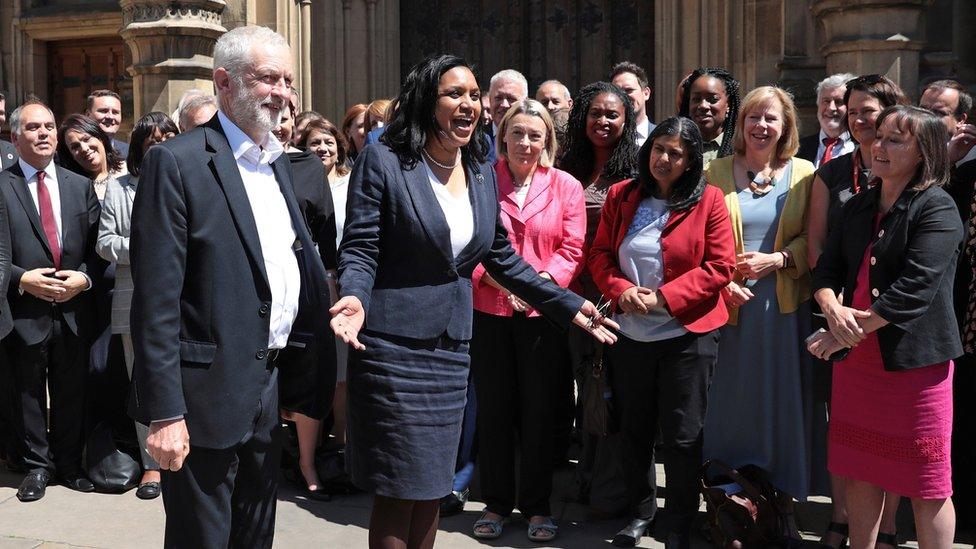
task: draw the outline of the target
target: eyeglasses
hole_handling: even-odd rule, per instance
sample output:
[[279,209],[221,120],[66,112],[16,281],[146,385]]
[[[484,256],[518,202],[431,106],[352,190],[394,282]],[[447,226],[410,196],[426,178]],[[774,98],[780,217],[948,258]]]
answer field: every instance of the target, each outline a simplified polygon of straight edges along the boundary
[[606,316],[612,304],[612,300],[608,300],[604,301],[604,296],[601,295],[596,307],[597,307],[597,311],[595,315],[589,318],[587,328],[592,330],[595,326],[595,323]]

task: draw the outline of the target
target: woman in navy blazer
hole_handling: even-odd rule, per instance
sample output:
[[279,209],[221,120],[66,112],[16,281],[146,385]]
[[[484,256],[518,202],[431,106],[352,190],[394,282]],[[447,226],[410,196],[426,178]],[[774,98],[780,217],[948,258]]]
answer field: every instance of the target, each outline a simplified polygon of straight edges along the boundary
[[369,146],[359,156],[349,184],[346,225],[339,255],[341,298],[332,309],[332,328],[355,349],[349,358],[347,463],[354,484],[375,494],[370,527],[370,547],[431,547],[436,531],[440,498],[450,493],[467,387],[472,316],[471,273],[480,262],[491,276],[557,324],[586,326],[597,340],[614,342],[613,322],[603,318],[592,303],[543,279],[513,251],[500,220],[495,173],[485,161],[486,146],[480,129],[480,89],[470,68],[461,58],[446,55],[427,58],[412,69],[397,99],[398,109],[380,143]]

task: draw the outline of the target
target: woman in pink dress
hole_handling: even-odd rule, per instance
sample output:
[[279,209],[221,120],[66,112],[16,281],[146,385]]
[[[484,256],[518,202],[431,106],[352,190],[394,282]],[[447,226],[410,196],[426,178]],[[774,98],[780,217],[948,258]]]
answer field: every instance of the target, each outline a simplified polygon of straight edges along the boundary
[[843,211],[839,226],[832,231],[814,274],[815,295],[831,329],[815,334],[808,342],[808,349],[817,357],[834,360],[832,421],[830,425],[828,469],[846,480],[851,549],[874,548],[886,491],[912,499],[920,548],[950,548],[955,527],[950,464],[953,359],[963,354],[952,306],[952,283],[964,230],[951,197],[940,188],[948,181],[947,132],[937,116],[916,107],[894,106],[886,109],[877,120],[877,136],[871,148],[873,173],[881,182],[852,198]]

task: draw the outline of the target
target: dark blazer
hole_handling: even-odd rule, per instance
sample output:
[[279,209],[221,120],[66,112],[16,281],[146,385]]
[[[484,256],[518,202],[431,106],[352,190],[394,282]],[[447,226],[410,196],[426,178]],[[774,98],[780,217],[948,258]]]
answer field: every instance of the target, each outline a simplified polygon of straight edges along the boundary
[[340,295],[358,297],[367,311],[365,328],[376,332],[419,339],[430,339],[445,335],[456,340],[470,340],[473,307],[471,273],[479,263],[502,285],[525,300],[543,315],[564,326],[569,324],[582,304],[582,298],[543,279],[512,250],[506,229],[499,217],[500,206],[494,171],[489,164],[466,162],[468,186],[475,226],[472,240],[455,260],[451,250],[449,227],[431,186],[424,166],[419,161],[409,170],[383,142],[364,149],[351,175],[347,206],[348,216],[339,253]]
[[[732,281],[735,262],[735,246],[729,214],[722,191],[713,185],[706,185],[700,201],[688,209],[671,213],[661,235],[661,246],[665,270],[662,283],[658,289],[664,297],[669,311],[690,332],[705,333],[725,325],[730,315],[720,292]],[[601,214],[600,223],[589,252],[588,266],[594,281],[604,296],[616,305],[620,295],[635,284],[620,270],[618,252],[640,203],[647,195],[643,192],[637,179],[615,183],[610,189]]]
[[127,143],[113,138],[111,141],[113,146],[118,154],[124,159],[127,157],[129,149],[129,144]]
[[11,274],[11,253],[10,230],[8,223],[8,213],[6,203],[2,193],[0,193],[0,340],[13,330],[13,322],[7,297],[7,292]]
[[[184,415],[193,446],[221,449],[237,444],[250,429],[260,393],[266,386],[271,294],[254,217],[233,155],[216,114],[207,124],[151,148],[146,155],[133,208],[130,256],[134,287],[131,310],[131,325],[135,356],[129,415],[143,423]],[[324,345],[332,350],[334,340],[328,327],[328,292],[324,272],[294,195],[289,159],[283,154],[272,165],[298,239],[295,246],[301,274],[300,308],[288,342],[290,346]],[[335,379],[335,360],[326,363]]]
[[804,137],[799,140],[799,148],[796,156],[812,163],[816,163],[816,157],[820,146],[819,131],[817,133]]
[[959,356],[963,353],[953,308],[952,288],[958,257],[963,239],[963,227],[952,198],[941,188],[933,187],[920,191],[906,189],[882,221],[878,232],[873,231],[880,193],[880,185],[852,197],[844,208],[838,229],[831,232],[813,275],[813,289],[830,288],[836,292],[844,291],[844,304],[850,307],[859,270],[866,248],[871,244],[873,263],[870,267],[872,310],[891,323],[877,331],[885,370],[898,371],[938,364]]
[[300,210],[305,218],[312,239],[318,247],[320,257],[326,269],[333,270],[337,268],[336,249],[336,229],[334,205],[322,162],[316,155],[308,151],[287,153],[293,172],[293,186]]
[[[30,346],[44,341],[51,329],[51,308],[59,310],[75,335],[86,335],[87,328],[91,325],[90,297],[86,291],[66,302],[56,305],[19,291],[20,279],[27,270],[53,267],[53,257],[35,205],[18,162],[0,174],[0,190],[7,205],[7,223],[11,241],[11,274],[7,294],[16,333]],[[95,284],[100,278],[104,263],[96,256],[95,249],[100,212],[99,204],[90,180],[60,167],[56,167],[61,205],[62,242],[61,247],[61,269],[79,271],[87,274]]]
[[0,140],[0,170],[4,170],[16,164],[19,157],[13,145],[9,142],[4,140]]

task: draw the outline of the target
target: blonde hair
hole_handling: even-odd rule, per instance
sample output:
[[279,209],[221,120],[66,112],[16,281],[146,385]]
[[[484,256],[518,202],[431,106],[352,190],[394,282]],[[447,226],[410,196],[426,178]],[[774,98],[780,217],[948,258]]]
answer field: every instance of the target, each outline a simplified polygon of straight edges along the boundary
[[745,139],[744,122],[745,118],[751,111],[764,104],[771,98],[778,100],[783,110],[783,132],[776,146],[776,155],[779,160],[788,160],[796,154],[799,148],[798,125],[798,119],[797,110],[791,94],[778,86],[762,86],[752,90],[744,97],[737,116],[733,141],[733,148],[736,153],[745,154]]
[[520,114],[538,117],[542,120],[546,128],[546,144],[541,154],[539,165],[547,168],[552,167],[557,156],[558,148],[557,136],[554,123],[548,111],[541,103],[534,99],[527,98],[513,104],[509,109],[498,125],[498,131],[495,144],[498,157],[508,160],[507,151],[507,145],[504,137],[507,132],[508,126],[513,118]]
[[378,99],[371,102],[366,109],[366,115],[364,121],[364,128],[367,133],[373,129],[372,126],[377,123],[386,124],[390,118],[388,111],[392,101],[388,99]]

